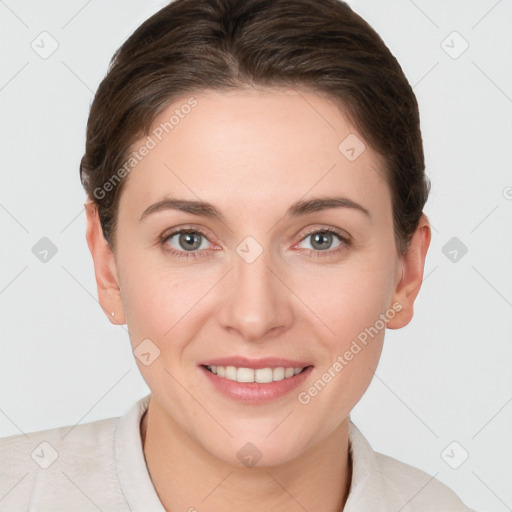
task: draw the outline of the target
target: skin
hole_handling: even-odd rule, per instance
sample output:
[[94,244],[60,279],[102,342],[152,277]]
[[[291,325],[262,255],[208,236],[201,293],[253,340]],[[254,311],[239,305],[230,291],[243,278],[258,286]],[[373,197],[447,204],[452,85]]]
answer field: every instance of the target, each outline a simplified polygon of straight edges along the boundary
[[[331,101],[313,92],[278,89],[250,89],[225,92],[204,91],[194,95],[199,104],[129,173],[120,202],[114,253],[102,236],[95,205],[87,203],[87,240],[93,257],[100,303],[113,323],[127,323],[133,349],[148,337],[161,353],[148,367],[135,359],[153,395],[141,425],[145,456],[156,491],[166,510],[247,511],[343,510],[351,482],[351,463],[348,450],[348,415],[368,387],[381,354],[384,328],[307,404],[298,402],[297,393],[306,390],[348,350],[355,337],[398,302],[402,309],[386,325],[397,329],[409,323],[420,286],[431,234],[427,218],[423,215],[405,256],[397,252],[393,230],[391,197],[379,155],[365,142],[366,150],[352,162],[337,147],[350,133],[365,141]],[[223,396],[211,386],[197,365],[208,358],[230,356],[291,358],[309,362],[315,367],[303,386],[267,404],[248,404]],[[140,218],[146,208],[167,196],[208,201],[224,214],[224,221],[169,209]],[[292,218],[285,211],[296,201],[328,196],[344,196],[368,209],[369,216],[354,208],[332,208]],[[165,245],[189,255],[177,235],[161,244],[159,236],[183,227],[204,230],[197,258],[174,256],[164,250]],[[250,264],[235,251],[248,235],[256,239],[264,252]],[[349,236],[349,245],[334,236],[324,250],[315,248],[313,234],[329,227]],[[236,454],[247,442],[253,443],[263,455],[254,467],[244,467]],[[155,126],[166,120],[187,98],[171,103],[156,119]],[[141,147],[145,137],[133,146]]]

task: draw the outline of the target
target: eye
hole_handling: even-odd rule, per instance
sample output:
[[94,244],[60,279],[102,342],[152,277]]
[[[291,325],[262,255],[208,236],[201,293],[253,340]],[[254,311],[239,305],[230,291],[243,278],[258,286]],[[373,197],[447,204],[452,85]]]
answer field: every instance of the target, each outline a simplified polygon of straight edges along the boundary
[[[324,255],[331,255],[344,249],[350,245],[350,239],[346,236],[335,230],[328,228],[324,229],[317,229],[306,234],[299,244],[304,242],[310,240],[309,245],[311,247],[306,247],[310,254],[316,256],[325,256],[318,253],[328,253]],[[336,242],[336,240],[339,242],[333,247]]]
[[177,230],[163,236],[161,243],[165,250],[178,257],[190,257],[197,258],[200,254],[198,251],[209,248],[209,241],[205,234],[195,229],[183,228],[184,229]]
[[[160,242],[164,250],[177,257],[194,258],[208,256],[206,249],[208,249],[211,243],[206,234],[199,230],[190,228],[182,228],[163,235]],[[350,246],[350,238],[342,233],[330,228],[316,229],[307,233],[295,247],[310,239],[309,247],[304,248],[312,256],[328,256],[341,251]],[[337,241],[339,242],[332,248],[333,244]]]

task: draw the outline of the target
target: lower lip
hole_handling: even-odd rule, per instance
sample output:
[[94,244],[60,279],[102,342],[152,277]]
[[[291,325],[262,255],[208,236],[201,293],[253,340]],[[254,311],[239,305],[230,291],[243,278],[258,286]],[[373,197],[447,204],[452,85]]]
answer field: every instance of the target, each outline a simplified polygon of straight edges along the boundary
[[284,396],[302,384],[308,377],[314,367],[309,366],[302,373],[281,380],[269,383],[243,383],[220,377],[203,367],[199,367],[216,389],[228,397],[245,403],[260,404],[272,401]]

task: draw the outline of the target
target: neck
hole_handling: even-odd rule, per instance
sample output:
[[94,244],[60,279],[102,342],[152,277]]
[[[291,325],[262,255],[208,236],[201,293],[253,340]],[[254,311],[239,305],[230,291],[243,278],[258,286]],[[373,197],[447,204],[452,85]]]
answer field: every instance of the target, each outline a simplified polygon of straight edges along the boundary
[[200,447],[168,417],[152,398],[141,422],[140,429],[144,453],[152,481],[161,502],[167,512],[179,510],[196,511],[207,508],[208,512],[219,512],[232,509],[248,512],[254,512],[267,509],[277,512],[295,510],[320,510],[328,512],[342,511],[349,493],[352,470],[348,442],[348,418],[327,438],[313,448],[291,461],[277,466],[242,468],[232,466],[214,457]]

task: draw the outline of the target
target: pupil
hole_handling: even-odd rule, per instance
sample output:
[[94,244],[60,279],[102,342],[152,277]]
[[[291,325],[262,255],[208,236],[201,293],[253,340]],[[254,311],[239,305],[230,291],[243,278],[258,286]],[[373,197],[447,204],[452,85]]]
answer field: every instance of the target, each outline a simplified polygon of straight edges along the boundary
[[192,233],[185,233],[180,235],[180,245],[185,248],[184,249],[188,250],[192,250],[197,249],[200,245],[200,241],[196,240],[194,243],[194,237],[198,238],[200,237],[196,234]]
[[[319,245],[315,248],[324,249],[329,246],[330,246],[330,242],[332,237],[332,235],[328,233],[318,233],[314,235],[313,240],[313,244],[314,248],[316,243],[317,244]],[[322,243],[322,239],[323,241],[325,243]]]

